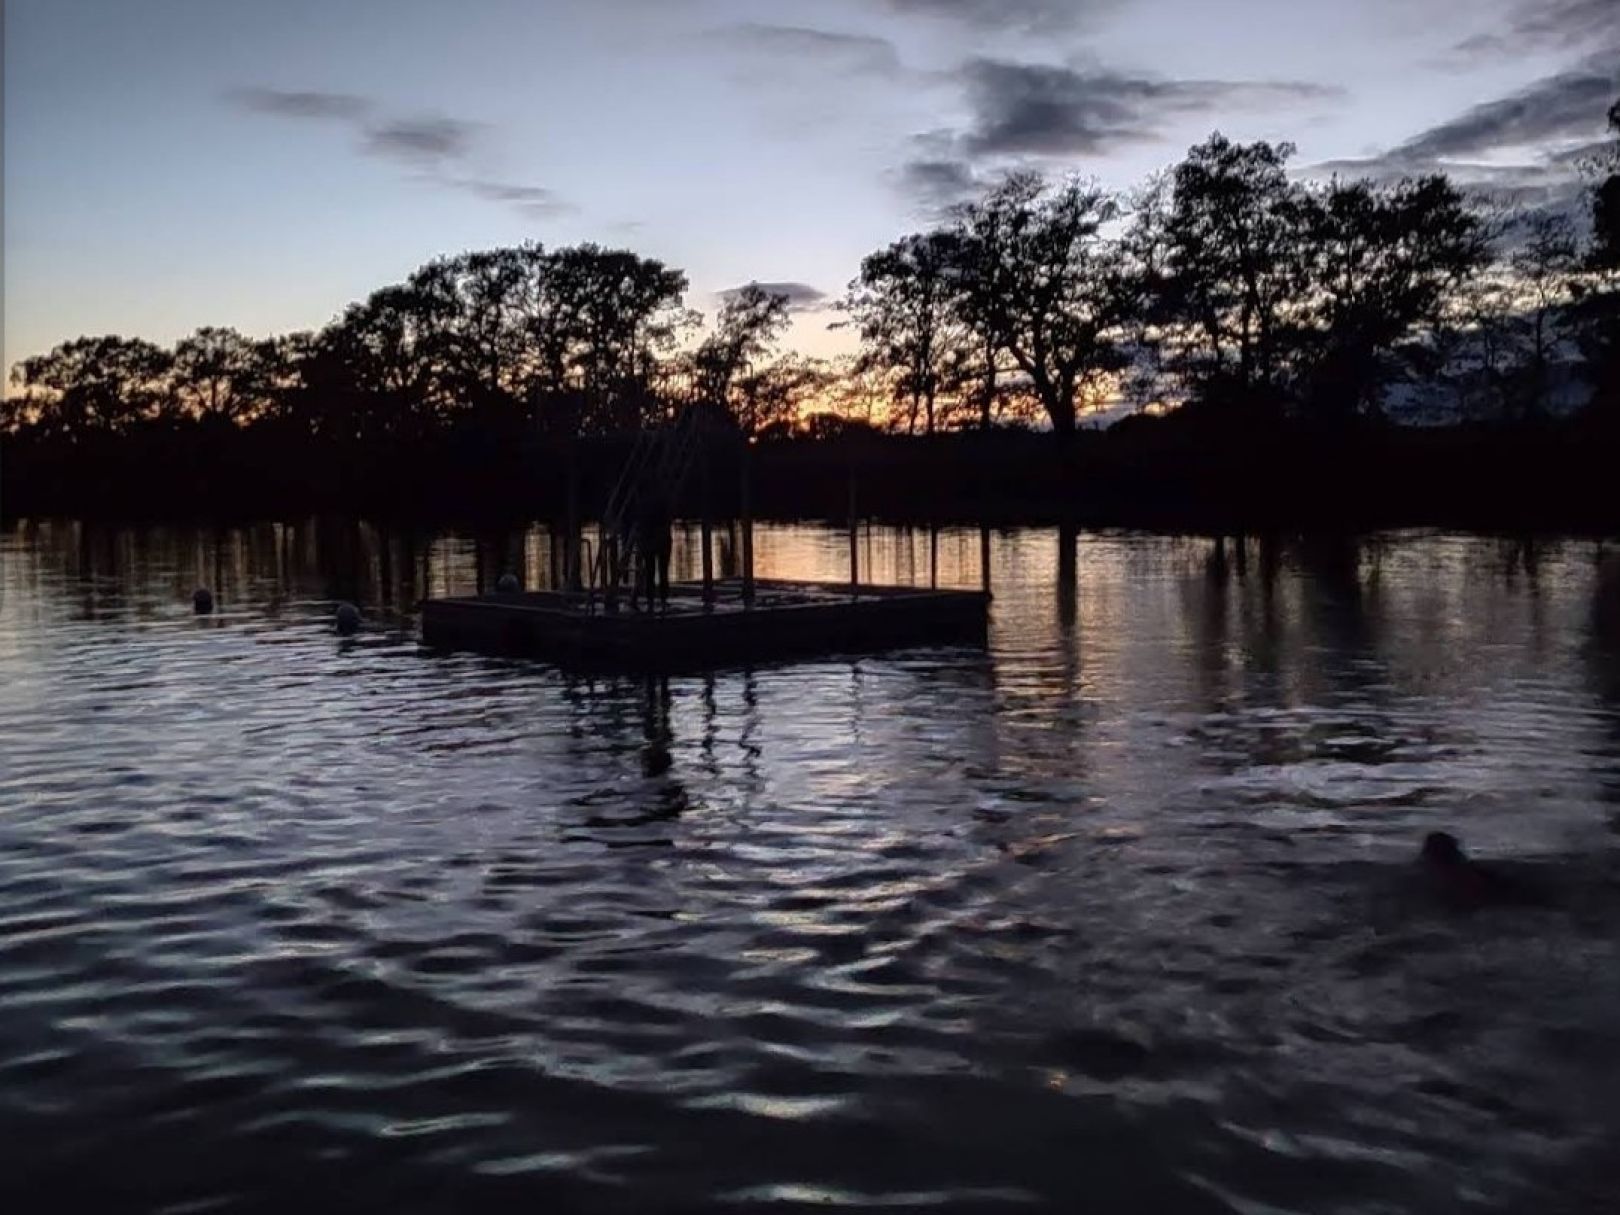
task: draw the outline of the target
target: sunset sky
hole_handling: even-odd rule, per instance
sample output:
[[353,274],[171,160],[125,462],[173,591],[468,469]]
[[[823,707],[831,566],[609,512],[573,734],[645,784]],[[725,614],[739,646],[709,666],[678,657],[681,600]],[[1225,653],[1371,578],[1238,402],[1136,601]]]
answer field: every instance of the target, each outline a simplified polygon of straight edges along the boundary
[[1620,90],[1620,2],[1596,0],[579,0],[6,0],[4,63],[4,363],[80,334],[113,332],[169,342],[201,324],[232,325],[252,335],[323,325],[347,303],[439,254],[526,240],[623,244],[688,271],[692,306],[712,312],[717,292],[750,280],[787,284],[801,307],[792,340],[814,354],[843,348],[817,304],[841,292],[863,256],[1014,165],[1082,172],[1121,187],[1170,162],[1216,127],[1235,137],[1295,140],[1300,170],[1399,173],[1440,167],[1538,200],[1570,191],[1574,153],[1600,136],[1604,109]]

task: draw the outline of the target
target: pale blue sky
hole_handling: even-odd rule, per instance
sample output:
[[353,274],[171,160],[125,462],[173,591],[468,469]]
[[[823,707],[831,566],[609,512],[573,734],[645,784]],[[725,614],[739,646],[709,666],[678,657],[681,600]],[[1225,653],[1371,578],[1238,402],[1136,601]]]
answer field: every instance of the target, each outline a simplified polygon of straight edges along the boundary
[[[1492,165],[1497,176],[1547,185],[1544,155],[1598,137],[1604,92],[1620,91],[1620,3],[1607,0],[780,0],[281,0],[9,0],[5,5],[4,362],[83,333],[115,332],[169,342],[201,324],[231,324],[253,335],[322,325],[348,303],[438,254],[528,239],[624,244],[687,270],[693,306],[712,313],[715,292],[755,278],[839,293],[866,252],[921,224],[959,188],[1018,163],[1084,172],[1120,187],[1169,162],[1216,126],[1237,137],[1293,138],[1301,165],[1371,158],[1374,172],[1442,164]],[[812,311],[799,318],[795,342],[819,353],[848,341]]]

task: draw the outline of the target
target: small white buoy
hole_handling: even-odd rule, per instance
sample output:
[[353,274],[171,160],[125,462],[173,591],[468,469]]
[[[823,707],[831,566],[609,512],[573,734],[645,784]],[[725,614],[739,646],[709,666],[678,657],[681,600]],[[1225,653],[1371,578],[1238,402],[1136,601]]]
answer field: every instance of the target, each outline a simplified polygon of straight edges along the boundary
[[214,599],[211,591],[206,588],[199,588],[194,591],[192,602],[195,614],[201,615],[210,614],[214,608]]
[[351,603],[343,602],[337,606],[335,617],[336,628],[340,635],[351,635],[359,631],[361,624],[361,615],[357,607]]
[[496,588],[499,593],[506,594],[515,594],[521,590],[521,585],[515,574],[505,572],[497,581]]

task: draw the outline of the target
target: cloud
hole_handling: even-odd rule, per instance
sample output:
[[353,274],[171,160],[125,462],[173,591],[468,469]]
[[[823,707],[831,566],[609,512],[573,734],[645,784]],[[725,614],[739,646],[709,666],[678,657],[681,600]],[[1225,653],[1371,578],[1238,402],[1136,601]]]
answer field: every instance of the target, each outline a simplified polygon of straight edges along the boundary
[[1596,166],[1599,172],[1608,172],[1602,167],[1613,152],[1615,142],[1609,138],[1601,138],[1568,146],[1545,156],[1548,164],[1583,170],[1590,166]]
[[1504,22],[1497,22],[1499,28],[1470,36],[1456,44],[1454,52],[1466,59],[1507,55],[1521,55],[1530,50],[1570,50],[1597,47],[1620,48],[1620,5],[1613,0],[1516,0]]
[[983,194],[994,180],[994,175],[982,171],[962,148],[962,138],[950,130],[937,130],[912,137],[908,156],[890,174],[891,182],[901,194],[920,203],[924,213],[936,217]]
[[295,91],[258,87],[230,89],[224,96],[230,104],[250,112],[291,119],[328,122],[345,127],[356,135],[359,149],[363,154],[397,161],[423,174],[428,181],[513,207],[532,219],[571,212],[572,206],[548,188],[449,171],[464,165],[476,153],[483,125],[441,114],[429,114],[404,117],[377,115],[380,107],[371,99],[343,92]]
[[1017,29],[1030,32],[1053,32],[1074,27],[1119,6],[1120,0],[876,0],[882,7],[897,14],[946,20],[984,30]]
[[1583,161],[1602,152],[1606,110],[1620,86],[1620,71],[1594,56],[1581,66],[1545,77],[1511,94],[1473,106],[1455,117],[1416,134],[1382,154],[1364,158],[1327,161],[1310,167],[1315,174],[1341,174],[1387,181],[1441,171],[1475,194],[1498,203],[1578,212],[1585,191],[1579,172]]
[[1547,76],[1512,94],[1474,106],[1457,117],[1418,134],[1392,150],[1395,157],[1411,160],[1425,160],[1486,155],[1494,151],[1578,139],[1590,140],[1602,130],[1605,113],[1620,85],[1620,67],[1594,64]]
[[817,310],[827,299],[826,293],[806,283],[793,281],[783,281],[763,282],[757,281],[717,292],[717,297],[723,301],[728,301],[750,286],[759,288],[770,294],[786,296],[788,302],[787,306],[790,313],[812,312]]
[[838,63],[853,71],[890,73],[901,70],[901,62],[895,46],[888,40],[875,36],[827,31],[808,27],[746,22],[715,31],[716,36],[747,49],[793,58],[811,58]]
[[1489,203],[1576,216],[1585,210],[1586,186],[1580,175],[1583,162],[1602,153],[1608,143],[1601,137],[1607,109],[1620,86],[1620,70],[1592,55],[1581,66],[1545,77],[1511,94],[1473,106],[1455,117],[1431,127],[1376,156],[1328,161],[1311,166],[1311,173],[1368,177],[1384,182],[1431,173],[1444,173],[1459,185]]
[[933,131],[913,137],[909,154],[890,175],[901,191],[932,208],[946,208],[976,195],[1008,168],[1039,167],[1040,161],[1107,154],[1126,146],[1159,140],[1173,118],[1218,108],[1332,101],[1343,96],[1343,89],[1313,82],[1174,79],[1089,66],[1031,63],[981,56],[963,62],[949,77],[964,91],[970,117],[961,129]]
[[904,194],[918,199],[928,208],[943,210],[976,197],[984,191],[986,183],[969,161],[942,156],[922,157],[904,162],[896,172],[897,183]]
[[405,119],[393,119],[369,125],[363,131],[363,146],[369,153],[405,160],[417,164],[463,159],[471,150],[478,128],[475,124],[439,115],[430,115]]
[[226,95],[228,100],[239,107],[253,112],[291,118],[358,122],[372,107],[366,98],[347,93],[316,91],[294,91],[257,87],[230,89]]
[[554,191],[543,187],[485,179],[456,177],[445,179],[445,184],[452,185],[487,200],[511,205],[534,217],[547,217],[571,213],[576,209]]
[[417,166],[461,158],[471,150],[479,125],[443,115],[432,114],[409,117],[372,117],[379,107],[371,99],[348,93],[320,91],[295,91],[258,87],[230,89],[225,96],[231,104],[254,113],[284,118],[330,122],[351,128],[360,135],[362,149],[371,154],[405,160]]
[[1253,105],[1284,101],[1317,101],[1337,97],[1342,91],[1329,86],[1299,81],[1174,80],[1111,71],[977,58],[963,65],[962,74],[974,114],[973,123],[964,140],[964,149],[975,156],[1033,155],[1038,156],[1092,155],[1159,138],[1165,121],[1179,114],[1203,112],[1218,105]]

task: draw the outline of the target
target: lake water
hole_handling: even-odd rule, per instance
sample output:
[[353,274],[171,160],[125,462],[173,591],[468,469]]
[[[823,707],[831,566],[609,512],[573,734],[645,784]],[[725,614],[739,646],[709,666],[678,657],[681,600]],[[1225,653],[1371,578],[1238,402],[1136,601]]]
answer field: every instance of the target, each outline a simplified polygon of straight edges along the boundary
[[[541,586],[550,565],[545,536],[396,535],[338,522],[211,531],[100,528],[56,521],[0,529],[0,1188],[9,1209],[298,1210],[1030,1209],[1113,1212],[1607,1211],[1620,1176],[1620,548],[1422,533],[1268,544],[1102,533],[1023,529],[988,535],[994,610],[988,649],[936,648],[647,681],[571,677],[543,665],[421,650],[411,612],[420,595],[469,591],[511,568]],[[1480,856],[1523,865],[1559,895],[1554,907],[1457,912],[1414,896],[1412,855],[1424,832],[1445,826]],[[875,580],[979,585],[981,533],[869,529],[859,543]],[[848,540],[835,528],[769,526],[756,545],[761,575],[843,578]],[[337,638],[329,622],[340,597],[367,612],[361,636]],[[192,616],[195,586],[215,589],[217,614]]]

